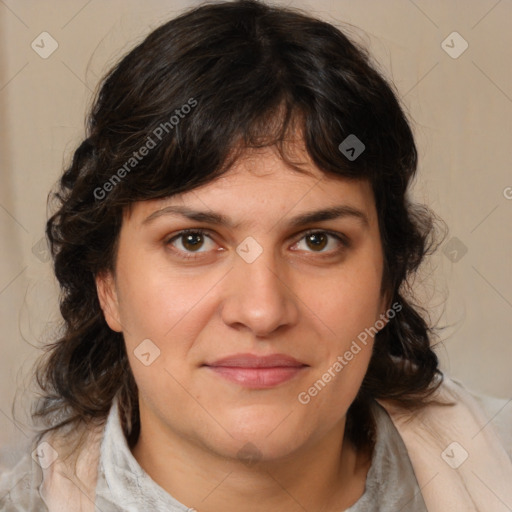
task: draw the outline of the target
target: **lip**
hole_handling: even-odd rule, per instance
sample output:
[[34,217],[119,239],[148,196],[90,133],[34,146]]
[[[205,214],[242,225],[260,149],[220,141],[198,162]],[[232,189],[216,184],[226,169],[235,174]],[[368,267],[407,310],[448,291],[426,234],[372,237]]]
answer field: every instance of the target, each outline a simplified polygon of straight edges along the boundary
[[252,368],[264,368],[287,367],[297,367],[306,366],[305,364],[288,355],[278,353],[266,355],[260,355],[248,353],[241,353],[239,354],[235,354],[219,359],[211,363],[206,363],[206,366],[215,367],[229,367]]
[[257,389],[267,389],[278,385],[288,381],[296,376],[309,366],[288,355],[282,354],[273,354],[262,356],[254,354],[244,353],[246,354],[234,354],[204,365],[211,370],[217,375],[223,378],[248,388]]

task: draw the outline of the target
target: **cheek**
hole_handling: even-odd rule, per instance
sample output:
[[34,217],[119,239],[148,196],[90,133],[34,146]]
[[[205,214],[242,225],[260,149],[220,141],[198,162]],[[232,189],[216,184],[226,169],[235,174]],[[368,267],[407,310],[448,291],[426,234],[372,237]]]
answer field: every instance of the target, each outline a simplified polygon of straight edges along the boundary
[[311,279],[304,283],[301,295],[307,305],[312,317],[316,317],[329,334],[329,338],[333,340],[337,350],[342,350],[347,343],[354,339],[367,328],[374,326],[382,312],[381,279],[381,267],[378,261],[366,260],[366,265],[360,265],[364,258],[351,264],[340,268],[338,272],[334,273],[321,281]]
[[126,257],[118,269],[118,286],[120,302],[120,315],[123,326],[125,343],[131,367],[136,381],[142,393],[149,394],[158,393],[164,389],[179,393],[181,389],[172,376],[180,382],[186,382],[191,369],[187,362],[194,363],[190,357],[197,339],[214,311],[215,305],[211,302],[212,286],[219,281],[218,275],[207,279],[182,272],[177,272],[169,266],[134,253],[129,261]]
[[[309,288],[309,293],[304,287],[303,296],[309,297],[306,303],[313,319],[321,332],[323,353],[320,365],[303,390],[311,399],[308,406],[322,414],[327,422],[334,421],[344,415],[356,396],[367,370],[372,353],[373,337],[378,329],[383,327],[380,317],[382,312],[381,283],[381,267],[378,260],[360,258],[353,265],[344,267],[338,274],[323,282],[321,287],[316,286]],[[366,261],[365,266],[360,263]]]
[[181,329],[188,314],[198,306],[207,291],[207,284],[176,272],[151,258],[136,254],[128,261],[118,271],[119,281],[120,313],[122,322],[128,336],[133,342],[135,338],[150,337],[164,341],[174,330]]

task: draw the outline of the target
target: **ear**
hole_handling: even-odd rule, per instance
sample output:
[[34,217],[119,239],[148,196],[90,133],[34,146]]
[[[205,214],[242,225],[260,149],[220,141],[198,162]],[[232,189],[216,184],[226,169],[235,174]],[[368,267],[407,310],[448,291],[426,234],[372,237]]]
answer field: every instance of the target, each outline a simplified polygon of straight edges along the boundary
[[112,330],[118,332],[122,332],[123,330],[120,318],[119,304],[115,280],[110,271],[105,273],[98,274],[95,278],[97,292],[100,305],[107,323]]

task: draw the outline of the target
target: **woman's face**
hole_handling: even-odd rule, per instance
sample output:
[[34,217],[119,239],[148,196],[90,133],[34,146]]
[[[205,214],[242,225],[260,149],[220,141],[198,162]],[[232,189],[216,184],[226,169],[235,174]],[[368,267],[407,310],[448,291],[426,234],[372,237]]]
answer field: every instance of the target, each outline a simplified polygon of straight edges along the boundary
[[[138,388],[143,421],[156,422],[160,430],[222,457],[241,457],[248,445],[263,460],[277,459],[314,444],[343,425],[344,417],[359,388],[368,366],[372,348],[372,336],[360,336],[366,329],[379,325],[388,305],[381,295],[383,256],[373,195],[369,183],[326,176],[307,159],[310,175],[300,174],[287,166],[271,148],[249,152],[218,180],[167,200],[153,200],[134,204],[130,215],[126,215],[121,229],[114,280],[107,276],[97,279],[98,291],[107,322],[112,329],[123,332],[129,360]],[[366,337],[366,345],[357,340]]]

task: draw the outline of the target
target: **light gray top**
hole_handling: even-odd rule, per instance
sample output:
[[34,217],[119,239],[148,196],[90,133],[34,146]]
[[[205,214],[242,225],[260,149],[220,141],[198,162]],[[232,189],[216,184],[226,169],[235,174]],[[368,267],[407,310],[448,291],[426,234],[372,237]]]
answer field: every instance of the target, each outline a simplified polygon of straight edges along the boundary
[[[105,426],[101,447],[96,492],[96,511],[101,512],[134,512],[150,510],[156,512],[189,512],[193,510],[175,499],[151,479],[134,458],[129,448],[121,426],[116,400],[114,401]],[[375,402],[373,409],[377,427],[377,438],[371,466],[367,476],[365,494],[346,512],[427,512],[405,447],[401,438],[385,410]],[[39,487],[42,475],[40,467],[27,453],[12,471],[3,473],[0,477],[0,512],[40,512],[47,509],[39,494]]]

